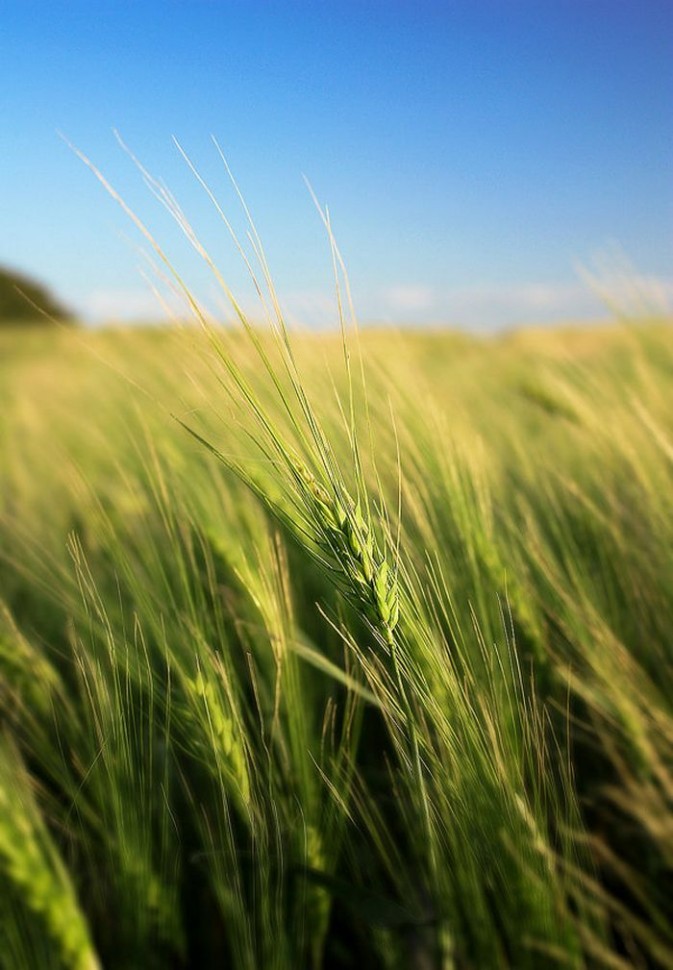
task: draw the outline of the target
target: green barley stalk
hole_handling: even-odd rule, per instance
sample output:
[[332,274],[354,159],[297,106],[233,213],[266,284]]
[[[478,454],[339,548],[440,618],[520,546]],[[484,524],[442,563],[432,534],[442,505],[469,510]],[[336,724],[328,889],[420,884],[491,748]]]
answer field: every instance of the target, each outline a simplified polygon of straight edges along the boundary
[[99,970],[100,964],[91,940],[88,927],[66,869],[49,834],[34,796],[30,779],[19,754],[10,740],[4,736],[0,738],[0,872],[28,908],[41,917],[55,946],[59,949],[64,965],[70,970]]

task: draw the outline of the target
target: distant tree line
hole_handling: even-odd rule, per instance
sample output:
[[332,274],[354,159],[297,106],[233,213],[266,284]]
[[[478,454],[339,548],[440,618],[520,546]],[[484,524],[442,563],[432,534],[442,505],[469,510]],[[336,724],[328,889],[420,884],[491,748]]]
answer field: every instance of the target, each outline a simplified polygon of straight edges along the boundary
[[70,320],[74,316],[44,286],[22,274],[0,266],[0,325],[16,323],[47,322],[49,318],[56,320]]

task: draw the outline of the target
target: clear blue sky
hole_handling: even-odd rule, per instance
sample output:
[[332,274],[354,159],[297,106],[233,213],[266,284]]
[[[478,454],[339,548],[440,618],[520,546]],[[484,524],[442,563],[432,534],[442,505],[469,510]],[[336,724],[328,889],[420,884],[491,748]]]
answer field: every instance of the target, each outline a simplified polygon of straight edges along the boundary
[[246,298],[245,276],[203,196],[170,142],[176,134],[239,225],[236,203],[209,137],[217,136],[255,216],[279,287],[290,313],[321,325],[329,319],[330,267],[326,239],[301,176],[307,175],[321,201],[328,203],[362,318],[487,326],[597,312],[598,306],[575,272],[614,245],[621,247],[640,274],[657,278],[670,289],[673,276],[673,6],[669,0],[506,0],[311,2],[235,0],[0,1],[0,262],[34,273],[89,317],[152,312],[130,225],[57,134],[58,129],[89,155],[154,229],[207,299],[210,285],[114,140],[114,127],[153,173],[167,181],[237,290]]

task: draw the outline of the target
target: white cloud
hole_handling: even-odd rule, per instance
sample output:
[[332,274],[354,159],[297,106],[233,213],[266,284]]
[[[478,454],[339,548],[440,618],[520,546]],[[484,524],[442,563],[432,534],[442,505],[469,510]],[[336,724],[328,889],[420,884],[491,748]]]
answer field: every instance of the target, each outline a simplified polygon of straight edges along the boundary
[[281,303],[289,325],[317,329],[337,328],[339,322],[336,295],[332,293],[317,289],[289,290],[280,295]]
[[435,307],[437,296],[435,289],[427,285],[415,284],[405,284],[389,287],[382,292],[382,301],[386,309],[394,313],[426,313]]
[[418,284],[380,290],[378,302],[362,306],[359,315],[361,319],[382,319],[386,322],[423,325],[430,323],[489,330],[520,324],[542,324],[565,320],[601,318],[616,312],[637,316],[649,312],[670,313],[673,302],[673,280],[634,275],[624,278],[597,279],[585,277],[584,281],[554,282],[526,282],[477,286],[434,288]]
[[[609,315],[615,311],[636,315],[646,312],[669,312],[673,299],[673,280],[635,275],[625,279],[610,280],[590,278],[583,282],[537,282],[441,288],[411,283],[359,291],[355,294],[356,312],[361,324],[371,321],[408,325],[447,325],[476,329],[490,330],[520,324],[543,324],[561,320],[588,319]],[[189,313],[177,296],[170,294],[163,305],[150,288],[94,290],[79,302],[83,316],[95,322],[140,320],[148,322],[166,320],[172,315],[185,317]],[[289,325],[316,330],[335,329],[338,325],[336,297],[328,290],[307,288],[280,292],[280,301]],[[258,300],[248,294],[240,298],[242,307],[252,320],[262,320],[265,314]],[[232,311],[220,300],[212,301],[212,307],[219,315],[232,318]]]
[[670,315],[673,307],[673,279],[622,271],[608,267],[607,270],[593,272],[584,270],[580,273],[586,281],[586,285],[605,305],[615,312],[636,317],[650,314],[655,315]]
[[[96,289],[86,294],[76,302],[83,317],[94,323],[119,321],[130,322],[147,322],[164,321],[174,316],[189,316],[189,307],[177,294],[163,293],[159,296],[148,287],[132,289]],[[313,329],[333,328],[339,324],[336,299],[333,294],[315,289],[291,290],[280,294],[280,300],[288,324]],[[265,317],[264,307],[257,297],[249,293],[236,294],[240,308],[251,320],[260,321]],[[222,294],[216,294],[203,303],[204,309],[223,319],[235,320],[235,313],[231,305]]]
[[600,304],[586,287],[573,283],[524,283],[517,284],[493,285],[482,287],[459,288],[445,291],[442,301],[444,313],[450,319],[462,325],[483,327],[489,329],[519,323],[542,323],[555,319],[598,315],[601,311]]
[[496,328],[518,322],[544,322],[548,319],[572,316],[596,315],[601,311],[598,302],[586,286],[576,283],[561,284],[524,282],[519,284],[492,284],[481,286],[432,287],[420,284],[408,284],[384,288],[378,292],[378,299],[371,297],[360,309],[360,319],[377,319],[392,323],[416,324],[439,323],[470,327]]
[[181,308],[177,297],[170,296],[161,298],[149,288],[139,289],[96,289],[87,294],[79,303],[82,315],[87,319],[97,323],[115,321],[141,321],[154,322],[168,319],[171,313],[179,313]]

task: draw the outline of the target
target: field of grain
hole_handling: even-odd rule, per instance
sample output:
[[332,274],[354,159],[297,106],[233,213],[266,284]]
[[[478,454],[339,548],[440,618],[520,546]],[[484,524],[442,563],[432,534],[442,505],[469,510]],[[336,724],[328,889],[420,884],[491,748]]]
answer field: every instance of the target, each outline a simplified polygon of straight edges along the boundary
[[444,333],[367,331],[342,337],[184,328],[111,330],[9,329],[0,332],[0,966],[5,970],[168,968],[440,970],[673,967],[673,333],[667,323],[629,321],[603,327],[529,331],[483,339]]

